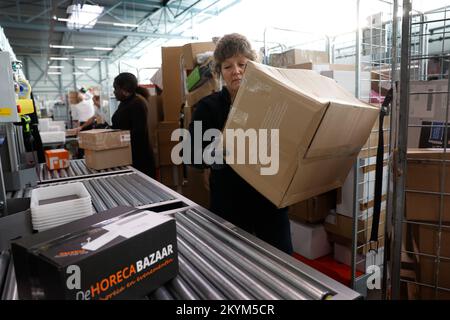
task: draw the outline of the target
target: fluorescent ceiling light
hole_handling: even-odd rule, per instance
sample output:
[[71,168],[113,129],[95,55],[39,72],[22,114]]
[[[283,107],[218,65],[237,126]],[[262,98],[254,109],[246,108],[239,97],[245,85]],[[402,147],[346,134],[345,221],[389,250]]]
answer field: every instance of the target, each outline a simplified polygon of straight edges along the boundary
[[86,73],[83,72],[73,72],[73,75],[82,75]]
[[69,49],[74,49],[74,46],[66,45],[50,45],[50,48],[54,48]]
[[82,60],[87,61],[101,61],[101,59],[99,58],[85,58]]
[[62,73],[60,72],[48,72],[49,75],[59,75]]
[[55,20],[62,22],[68,22],[69,20],[70,19],[64,18],[56,18],[55,16]]
[[129,27],[138,27],[138,25],[136,24],[119,23],[118,23],[113,23],[114,26]]
[[65,67],[63,66],[49,66],[49,68],[56,69],[62,69]]
[[67,27],[70,29],[92,28],[96,23],[99,16],[103,11],[104,9],[103,7],[96,5],[91,5],[85,4],[83,5],[79,4],[74,5],[70,5],[67,9],[67,13],[69,14],[69,20],[67,23]]
[[50,57],[50,60],[69,60],[69,58],[65,57]]
[[114,49],[113,48],[107,47],[93,47],[94,50],[106,51],[110,51]]
[[76,68],[81,69],[91,69],[91,67],[87,66],[79,66]]

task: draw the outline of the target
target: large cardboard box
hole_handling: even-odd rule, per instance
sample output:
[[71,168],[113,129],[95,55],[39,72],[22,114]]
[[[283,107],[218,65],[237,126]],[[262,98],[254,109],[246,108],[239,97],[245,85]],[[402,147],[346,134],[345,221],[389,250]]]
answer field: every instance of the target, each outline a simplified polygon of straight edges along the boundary
[[115,148],[122,148],[130,145],[131,139],[130,132],[127,130],[101,129],[94,129],[90,130],[79,132],[79,147],[84,149],[95,150],[103,150]]
[[166,121],[158,123],[158,144],[159,162],[160,166],[174,165],[171,159],[171,155],[172,149],[175,145],[179,143],[178,141],[171,141],[171,136],[173,131],[181,127],[179,121]]
[[[440,244],[439,241],[439,231],[437,227],[422,225],[415,225],[415,234],[418,245],[418,249],[419,253],[424,254],[419,256],[419,282],[423,284],[433,286],[437,283],[438,287],[450,289],[450,228],[444,226],[441,230],[440,239]],[[450,292],[438,289],[436,297],[434,288],[430,288],[425,286],[420,286],[419,293],[421,299],[450,299]],[[439,254],[440,257],[439,268],[437,263],[438,249],[438,244],[439,244],[440,250]]]
[[327,52],[321,51],[306,50],[296,49],[292,49],[285,52],[278,54],[274,54],[270,55],[270,65],[276,67],[286,67],[292,65],[300,64],[309,62],[317,64],[327,64],[329,61],[329,56]]
[[311,260],[313,260],[329,254],[332,250],[331,244],[329,243],[326,232],[322,224],[306,224],[299,222],[295,221],[291,221],[290,223],[292,242],[294,252],[298,253],[303,256]]
[[[440,192],[444,192],[443,199],[442,220],[445,224],[450,222],[450,196],[448,195],[450,191],[450,166],[448,162],[443,166],[442,161],[444,154],[442,149],[409,149],[407,155],[406,194],[406,203],[405,212],[406,218],[410,220],[435,222],[439,221],[440,205]],[[450,160],[450,153],[445,153],[445,161]],[[441,184],[443,181],[444,190],[441,190]]]
[[[278,207],[284,207],[340,187],[345,180],[361,148],[367,140],[379,112],[379,108],[363,103],[355,98],[333,80],[309,70],[280,69],[249,62],[240,88],[238,92],[224,128],[227,163],[243,178]],[[240,129],[247,132],[260,129],[256,134],[273,133],[275,144],[267,143],[273,161],[264,165],[259,162],[249,164],[248,149],[244,148],[237,150],[239,143],[234,143],[234,149],[226,145],[237,139],[226,137],[227,132],[235,133]],[[247,164],[238,164],[235,157],[238,152],[245,152]],[[279,142],[275,137],[279,133]],[[266,136],[268,142],[273,139]],[[275,158],[279,155],[278,164]]]
[[117,207],[99,214],[90,216],[40,233],[21,238],[11,244],[18,291],[20,299],[82,300],[141,299],[177,275],[178,271],[178,258],[175,220],[170,216],[128,207]]
[[196,58],[198,54],[210,51],[214,51],[215,49],[215,44],[212,42],[200,42],[196,43],[191,43],[187,44],[182,47],[182,52],[184,60],[184,68],[188,70],[190,70],[194,69],[197,64]]
[[86,166],[91,169],[100,170],[117,167],[131,165],[132,163],[131,145],[120,148],[109,149],[103,150],[95,150],[85,149],[85,158]]
[[324,221],[326,217],[330,214],[330,210],[335,209],[336,205],[336,190],[333,190],[324,194],[316,196],[290,206],[288,214],[290,219],[299,222],[314,223],[318,223]]
[[[353,225],[354,220],[350,217],[338,214],[330,214],[326,219],[324,225],[326,231],[336,236],[351,240],[352,239]],[[357,237],[358,241],[358,244],[365,244],[370,241],[372,226],[373,218],[369,217],[368,219],[358,219],[357,226],[358,233]],[[384,237],[386,215],[386,211],[382,211],[380,215],[380,221],[378,231],[378,239]]]
[[186,94],[186,100],[188,105],[194,107],[197,103],[199,101],[204,97],[205,97],[219,90],[219,83],[217,79],[216,78],[212,78],[200,87]]
[[184,101],[184,84],[182,81],[182,69],[180,59],[182,52],[182,47],[162,47],[162,66],[163,88],[163,99],[164,121],[175,121],[179,120],[181,108]]

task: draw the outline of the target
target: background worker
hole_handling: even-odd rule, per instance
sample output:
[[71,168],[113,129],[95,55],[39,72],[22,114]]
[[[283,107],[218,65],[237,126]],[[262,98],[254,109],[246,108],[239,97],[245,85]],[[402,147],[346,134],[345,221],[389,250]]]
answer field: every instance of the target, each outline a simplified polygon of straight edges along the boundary
[[147,120],[147,103],[143,97],[138,95],[136,91],[138,87],[137,79],[132,73],[120,73],[114,80],[114,94],[117,100],[120,101],[118,108],[112,117],[112,126],[114,129],[129,130],[131,134],[132,162],[133,167],[151,177],[155,179],[155,165],[153,151],[149,138]]

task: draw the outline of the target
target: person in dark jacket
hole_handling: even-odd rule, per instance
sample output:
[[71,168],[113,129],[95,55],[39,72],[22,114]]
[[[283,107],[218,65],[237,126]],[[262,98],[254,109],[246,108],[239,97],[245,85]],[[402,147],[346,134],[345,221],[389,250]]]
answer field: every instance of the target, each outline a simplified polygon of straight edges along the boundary
[[[292,254],[292,249],[290,225],[286,208],[279,209],[243,179],[228,164],[222,165],[213,164],[210,168],[209,186],[210,190],[210,210],[228,221],[263,240],[288,254]],[[192,120],[189,127],[192,141],[194,141],[194,127],[197,120],[202,123],[202,134],[209,129],[223,130],[232,104],[240,86],[247,62],[256,58],[249,42],[244,36],[237,34],[229,34],[220,39],[214,52],[214,57],[216,65],[216,70],[221,76],[226,86],[220,91],[203,98],[196,105]],[[203,152],[210,142],[203,142],[201,150],[196,150],[193,143],[191,153],[193,160],[196,152]],[[208,167],[203,163],[193,165],[202,168]]]
[[153,151],[149,139],[147,120],[147,103],[142,96],[135,94],[138,86],[137,79],[132,73],[120,73],[114,80],[114,93],[117,100],[121,102],[112,117],[112,126],[114,129],[129,130],[131,135],[132,163],[133,167],[151,177],[155,179],[155,165]]

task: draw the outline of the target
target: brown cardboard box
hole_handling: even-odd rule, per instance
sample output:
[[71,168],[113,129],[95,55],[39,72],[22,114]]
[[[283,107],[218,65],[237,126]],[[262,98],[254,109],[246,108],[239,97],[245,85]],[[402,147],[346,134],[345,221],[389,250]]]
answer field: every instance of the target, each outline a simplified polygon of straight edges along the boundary
[[179,141],[171,141],[172,132],[180,127],[179,121],[165,121],[158,124],[158,142],[159,162],[160,166],[164,166],[173,165],[173,163],[171,160],[171,155],[172,149]]
[[182,194],[187,198],[191,200],[201,206],[205,208],[209,208],[210,200],[209,195],[209,191],[205,185],[204,170],[197,169],[191,166],[186,166],[186,180],[183,185],[182,190]]
[[164,121],[175,121],[179,120],[181,108],[184,101],[184,86],[182,82],[182,69],[180,63],[180,57],[182,53],[182,47],[162,47],[162,64],[163,86],[163,99]]
[[182,53],[184,57],[184,68],[188,70],[190,70],[194,69],[197,64],[196,62],[196,58],[197,54],[215,50],[215,44],[212,42],[199,42],[197,43],[191,43],[187,44],[182,47]]
[[[338,214],[334,214],[328,216],[324,224],[326,231],[334,235],[342,237],[348,239],[352,239],[353,222],[353,218]],[[369,219],[363,220],[358,220],[358,234],[357,236],[358,240],[358,244],[365,244],[370,241],[372,226],[372,217],[367,218]],[[386,216],[386,212],[382,210],[380,217],[380,222],[378,232],[378,239],[384,237],[385,221]]]
[[336,208],[336,190],[333,190],[324,194],[317,196],[311,198],[290,206],[288,214],[290,219],[296,221],[302,222],[317,223],[322,222],[327,217],[330,212],[330,210]]
[[[419,230],[418,235],[419,240],[418,243],[420,253],[433,256],[433,257],[423,256],[424,255],[419,256],[419,282],[423,284],[434,286],[438,279],[438,287],[450,289],[450,259],[450,233],[450,228],[446,227],[442,228],[440,243],[440,255],[441,259],[439,265],[439,273],[437,273],[437,260],[434,256],[437,256],[437,252],[439,236],[437,227],[422,225],[416,226]],[[429,288],[425,286],[420,286],[420,299],[450,299],[450,291],[437,290],[437,295],[436,297],[434,288]]]
[[85,159],[87,167],[92,169],[99,170],[121,166],[124,166],[132,164],[131,145],[127,145],[129,146],[118,148],[109,149],[101,150],[95,150],[85,149]]
[[274,165],[273,172],[266,170],[271,165],[253,164],[237,164],[235,157],[238,143],[234,143],[234,150],[226,147],[227,139],[226,134],[224,144],[227,149],[227,163],[250,184],[278,207],[284,207],[340,187],[345,180],[361,148],[367,140],[379,112],[378,108],[364,103],[355,98],[333,80],[319,75],[311,70],[279,69],[249,62],[241,85],[225,125],[225,130],[272,129],[279,130],[279,149],[279,166]]
[[391,87],[390,72],[391,72],[390,68],[388,69],[375,70],[371,71],[371,90],[372,90],[378,93],[382,96],[386,96],[387,93]]
[[321,51],[306,50],[296,49],[292,49],[287,51],[280,54],[272,54],[270,57],[270,65],[276,67],[288,67],[286,66],[301,64],[309,62],[317,64],[327,64],[329,61],[329,57],[327,52]]
[[311,62],[308,62],[304,63],[292,65],[287,66],[287,68],[292,69],[302,69],[313,70],[318,72],[325,71],[333,70],[334,71],[354,71],[355,69],[354,65],[342,64],[315,64]]
[[189,105],[194,107],[196,103],[202,99],[202,98],[207,96],[219,90],[219,82],[214,78],[204,84],[200,87],[186,94],[186,100]]
[[[440,203],[440,198],[439,194],[430,194],[414,192],[412,191],[434,192],[441,193],[441,182],[444,175],[441,159],[443,155],[443,149],[409,149],[407,155],[406,196],[406,218],[410,220],[421,221],[429,221],[434,222],[439,221]],[[445,224],[450,222],[450,196],[444,195],[444,199],[442,215],[442,220]],[[448,194],[450,191],[450,165],[446,162],[445,169],[445,175],[444,188],[443,192]],[[450,158],[450,152],[444,155],[447,162]]]
[[83,131],[79,133],[79,147],[84,149],[95,150],[102,150],[125,147],[129,145],[131,140],[130,133],[128,130],[101,129],[93,129],[91,130]]
[[181,188],[183,180],[183,171],[182,166],[170,165],[163,165],[159,167],[159,174],[160,178],[159,181],[163,184],[173,189],[177,189]]

